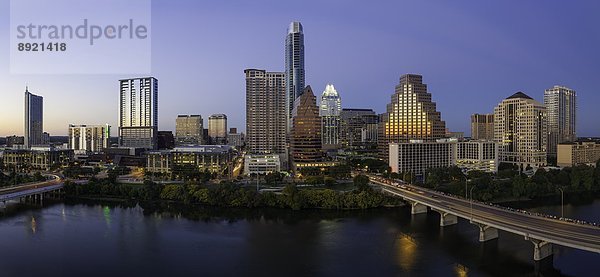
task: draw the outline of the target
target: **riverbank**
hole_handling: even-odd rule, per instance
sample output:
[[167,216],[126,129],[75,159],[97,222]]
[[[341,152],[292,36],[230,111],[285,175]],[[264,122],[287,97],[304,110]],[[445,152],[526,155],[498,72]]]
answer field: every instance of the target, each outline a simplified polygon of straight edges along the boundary
[[398,198],[386,195],[367,186],[362,186],[355,190],[344,192],[336,191],[328,188],[310,189],[304,189],[291,185],[286,186],[281,193],[271,192],[257,192],[255,189],[229,183],[222,184],[215,186],[208,186],[192,184],[180,185],[162,185],[151,182],[146,182],[142,185],[134,185],[116,184],[103,181],[95,181],[82,186],[71,183],[65,183],[65,197],[73,199],[129,201],[143,203],[173,203],[193,206],[195,205],[238,208],[274,208],[298,210],[307,209],[340,210],[354,210],[403,206],[404,202]]

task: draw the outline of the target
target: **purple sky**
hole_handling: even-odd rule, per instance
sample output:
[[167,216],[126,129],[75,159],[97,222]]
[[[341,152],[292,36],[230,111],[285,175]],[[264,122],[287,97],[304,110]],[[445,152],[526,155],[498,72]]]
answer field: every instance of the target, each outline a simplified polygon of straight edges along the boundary
[[[345,1],[226,1],[154,0],[152,8],[152,74],[159,79],[160,130],[174,130],[176,114],[201,114],[206,120],[210,114],[223,113],[228,115],[230,127],[245,129],[245,83],[243,69],[250,68],[284,71],[284,41],[287,27],[291,21],[301,21],[304,27],[306,52],[306,83],[312,86],[315,93],[320,94],[328,83],[333,83],[341,96],[343,107],[370,108],[383,113],[401,73],[415,73],[423,75],[439,111],[451,130],[469,132],[469,114],[474,113],[489,113],[504,98],[521,90],[542,103],[544,89],[560,84],[578,90],[578,136],[599,136],[600,70],[600,2],[590,1],[419,1],[365,1],[360,3]],[[9,0],[0,0],[0,37],[4,38],[0,46],[0,80],[0,136],[23,133],[23,90],[28,83],[31,92],[45,96],[45,130],[54,135],[66,135],[68,124],[111,124],[116,135],[118,108],[118,79],[137,76],[111,75],[10,75],[8,62]]]

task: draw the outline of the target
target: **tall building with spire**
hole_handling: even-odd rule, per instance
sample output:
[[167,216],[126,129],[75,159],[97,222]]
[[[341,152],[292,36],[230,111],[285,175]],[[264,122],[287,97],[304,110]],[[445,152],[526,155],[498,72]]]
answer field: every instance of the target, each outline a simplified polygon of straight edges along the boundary
[[499,162],[517,165],[523,170],[529,167],[538,167],[546,165],[547,131],[547,122],[546,107],[532,98],[522,92],[518,92],[503,100],[494,110],[494,140],[499,144]]
[[340,146],[340,121],[341,103],[341,99],[333,84],[328,84],[322,94],[319,111],[322,121],[322,144],[325,149],[334,149]]
[[427,85],[422,83],[422,75],[408,74],[400,76],[400,83],[395,87],[395,92],[391,97],[391,102],[387,106],[386,111],[381,117],[378,141],[381,158],[387,160],[389,156],[389,143],[403,143],[412,140],[435,141],[433,140],[445,137],[445,122],[441,120],[441,113],[436,110],[436,103],[432,101],[431,95],[427,90]]
[[300,22],[291,22],[288,28],[285,43],[285,72],[286,80],[285,84],[286,88],[287,113],[289,119],[291,119],[294,106],[294,101],[303,93],[305,86],[305,74],[304,51],[304,40],[303,27]]
[[27,86],[24,95],[25,104],[24,127],[24,144],[25,148],[29,148],[34,145],[38,145],[43,143],[43,97],[33,94],[28,91],[28,87]]
[[556,158],[557,154],[557,145],[564,142],[572,142],[576,141],[576,112],[577,108],[576,101],[576,91],[563,86],[555,86],[552,88],[545,90],[544,97],[544,103],[547,109],[548,121],[548,147],[547,151],[549,156]]
[[321,138],[321,119],[319,115],[319,109],[316,103],[316,98],[310,86],[307,86],[302,95],[296,99],[293,111],[290,146],[292,161],[295,168],[297,163],[307,163],[321,161],[323,157]]

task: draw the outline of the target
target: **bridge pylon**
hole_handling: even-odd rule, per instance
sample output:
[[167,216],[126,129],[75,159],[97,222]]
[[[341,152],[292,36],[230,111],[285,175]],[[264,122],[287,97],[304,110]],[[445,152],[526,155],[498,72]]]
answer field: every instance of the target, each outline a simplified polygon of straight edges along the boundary
[[484,224],[473,222],[471,223],[477,226],[478,226],[480,231],[479,236],[479,242],[484,242],[499,238],[498,237],[498,230],[495,228]]
[[454,225],[458,223],[458,219],[456,215],[446,212],[433,209],[432,209],[440,214],[440,226],[442,227]]
[[533,243],[534,247],[534,261],[539,261],[543,260],[552,256],[553,254],[552,244],[548,242],[537,239],[531,238],[527,236],[526,235],[525,239],[530,241]]
[[416,202],[412,202],[412,201],[410,202],[411,206],[411,214],[418,214],[427,213],[427,206],[423,204]]

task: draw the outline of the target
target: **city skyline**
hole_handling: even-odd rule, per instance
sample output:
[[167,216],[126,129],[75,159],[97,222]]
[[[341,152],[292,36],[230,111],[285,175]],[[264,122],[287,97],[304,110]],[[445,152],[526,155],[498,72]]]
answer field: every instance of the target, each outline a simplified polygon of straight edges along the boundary
[[[310,2],[294,11],[285,11],[283,5],[274,5],[269,16],[258,18],[252,13],[257,10],[244,2],[232,7],[223,3],[207,5],[194,19],[175,18],[174,14],[186,14],[187,10],[198,12],[197,3],[182,1],[172,3],[153,1],[154,30],[153,75],[161,81],[159,130],[174,130],[176,114],[228,114],[230,125],[245,131],[244,97],[245,93],[243,70],[247,68],[266,68],[273,71],[284,71],[284,47],[286,28],[292,20],[302,22],[306,36],[306,83],[318,89],[332,82],[344,93],[344,108],[370,108],[381,114],[394,89],[398,75],[416,73],[425,76],[435,102],[450,130],[469,133],[471,113],[492,113],[495,105],[507,96],[520,90],[542,103],[544,90],[555,85],[563,85],[578,91],[579,102],[577,128],[577,136],[599,136],[600,132],[594,120],[599,115],[592,105],[600,100],[596,91],[600,86],[594,75],[599,66],[593,50],[600,45],[598,37],[586,35],[597,32],[592,26],[599,20],[592,17],[599,7],[597,3],[580,3],[570,6],[552,2],[537,7],[534,3],[520,3],[521,9],[511,9],[510,4],[493,3],[487,6],[476,3],[406,3],[415,10],[426,10],[432,16],[439,16],[439,20],[426,24],[415,20],[422,12],[400,18],[388,16],[400,4],[384,3],[379,6],[338,7],[335,2],[316,3]],[[118,90],[115,80],[140,76],[108,75],[9,75],[8,62],[4,60],[0,69],[0,92],[4,98],[0,105],[0,136],[23,135],[22,91],[26,85],[37,94],[44,96],[44,130],[53,135],[67,135],[69,124],[107,124],[118,127]],[[231,39],[221,34],[234,32],[240,21],[253,18],[267,27],[243,32],[243,37],[251,39],[249,44],[261,48],[251,55],[242,47],[231,44]],[[172,30],[184,23],[212,28],[197,28],[198,35],[208,39],[199,47],[200,40],[181,35],[190,30]],[[552,36],[570,40],[574,43],[557,46],[539,43]],[[573,16],[569,22],[555,22],[544,15],[560,13]],[[0,14],[8,16],[8,0],[0,1]],[[180,50],[166,41],[177,41],[191,44]],[[0,35],[8,35],[8,24],[4,20],[0,25]],[[189,90],[191,82],[179,82],[186,79],[198,80],[199,85]],[[225,22],[220,18],[224,16],[234,21],[218,27],[211,27]],[[319,18],[330,13],[333,7],[340,8],[327,19]],[[319,11],[310,15],[306,11],[320,6]],[[419,32],[408,30],[402,26],[419,27]],[[177,104],[182,97],[191,99],[187,103]],[[0,51],[8,51],[7,45],[0,45]],[[233,55],[231,59],[223,60],[224,55]],[[363,14],[360,8],[374,12]],[[353,15],[365,20],[353,21]],[[569,32],[577,26],[579,32]],[[452,35],[460,29],[463,34]],[[474,108],[470,102],[479,103]]]

